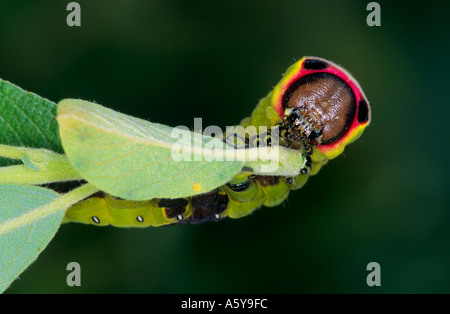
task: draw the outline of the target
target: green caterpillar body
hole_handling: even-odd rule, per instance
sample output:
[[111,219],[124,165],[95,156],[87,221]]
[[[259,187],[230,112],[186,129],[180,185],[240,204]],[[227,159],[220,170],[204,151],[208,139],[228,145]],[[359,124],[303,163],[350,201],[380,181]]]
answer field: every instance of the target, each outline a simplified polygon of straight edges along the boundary
[[183,224],[187,223],[196,224],[219,220],[227,217],[240,218],[249,214],[261,206],[276,206],[286,199],[290,190],[301,187],[306,181],[307,175],[299,175],[295,181],[289,178],[264,176],[238,175],[229,183],[210,192],[188,198],[172,199],[155,199],[147,201],[132,201],[120,199],[107,194],[93,196],[77,204],[68,210],[65,217],[66,222],[78,222],[102,226],[111,225],[118,227],[137,227],[160,226],[174,224]]
[[287,69],[282,79],[268,95],[260,101],[251,116],[241,121],[242,127],[253,126],[279,126],[280,145],[299,150],[308,160],[297,177],[283,177],[254,175],[250,168],[243,171],[226,184],[210,192],[186,198],[172,199],[154,199],[146,201],[135,201],[125,200],[103,193],[91,197],[71,207],[66,213],[65,222],[77,222],[102,226],[111,225],[118,227],[142,227],[189,223],[196,224],[219,220],[226,217],[239,218],[246,216],[262,206],[272,207],[280,204],[287,198],[290,191],[301,188],[310,176],[314,175],[330,160],[341,154],[345,146],[358,138],[370,122],[371,114],[367,99],[356,81],[342,68],[326,60],[314,57],[305,57]]

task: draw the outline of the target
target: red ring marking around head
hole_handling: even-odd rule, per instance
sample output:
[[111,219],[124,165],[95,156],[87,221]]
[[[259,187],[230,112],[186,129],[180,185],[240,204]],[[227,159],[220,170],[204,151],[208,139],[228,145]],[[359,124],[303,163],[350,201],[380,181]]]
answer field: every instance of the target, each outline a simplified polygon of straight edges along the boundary
[[[333,74],[344,80],[350,87],[355,95],[356,107],[355,116],[347,132],[340,137],[338,141],[324,145],[318,145],[317,149],[326,155],[333,155],[336,150],[339,150],[340,146],[345,145],[353,140],[353,138],[361,133],[362,129],[370,123],[371,118],[370,107],[368,114],[368,120],[364,122],[358,122],[359,103],[362,99],[369,105],[367,99],[358,82],[343,68],[325,59],[314,57],[305,57],[292,66],[295,69],[300,67],[300,71],[294,71],[293,73],[289,73],[289,68],[285,76],[275,88],[274,98],[272,100],[274,109],[281,118],[284,118],[283,98],[288,87],[302,77],[314,73],[328,73]],[[314,70],[304,69],[304,62],[311,59],[322,61],[328,65],[325,69]]]

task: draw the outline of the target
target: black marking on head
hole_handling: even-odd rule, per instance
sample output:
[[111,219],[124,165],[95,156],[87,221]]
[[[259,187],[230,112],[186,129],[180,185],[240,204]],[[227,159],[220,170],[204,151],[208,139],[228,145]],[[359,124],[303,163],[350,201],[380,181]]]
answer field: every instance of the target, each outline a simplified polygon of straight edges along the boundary
[[368,105],[366,101],[362,99],[359,103],[358,110],[357,118],[359,123],[363,123],[368,121],[369,115],[369,109]]
[[95,224],[100,224],[100,219],[96,216],[92,216],[92,219]]
[[303,67],[304,69],[311,70],[322,70],[327,68],[328,66],[329,65],[325,62],[321,60],[313,59],[308,59],[304,61]]
[[136,219],[139,223],[142,223],[144,220],[145,219],[141,216],[137,216]]

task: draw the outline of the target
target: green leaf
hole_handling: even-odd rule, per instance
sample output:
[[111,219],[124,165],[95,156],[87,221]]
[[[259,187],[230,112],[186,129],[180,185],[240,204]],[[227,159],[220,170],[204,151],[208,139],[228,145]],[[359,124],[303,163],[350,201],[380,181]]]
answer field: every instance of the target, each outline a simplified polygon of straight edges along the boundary
[[[205,146],[219,147],[224,153],[226,145],[220,140],[183,130],[179,130],[177,139],[172,136],[173,128],[164,125],[153,123],[119,113],[112,110],[86,101],[69,99],[59,102],[57,119],[59,124],[60,135],[65,152],[73,166],[87,181],[108,193],[129,200],[146,200],[154,198],[179,198],[207,192],[230,181],[242,168],[245,163],[243,159],[231,161],[212,160],[203,155]],[[179,144],[191,146],[187,154],[191,161],[173,159],[172,151]]]
[[[64,211],[60,211],[49,215],[42,219],[0,235],[0,292],[3,292],[11,283],[18,276],[31,264],[44,249],[54,236],[60,225],[64,216]],[[0,222],[3,223],[9,219],[21,216],[34,209],[44,205],[58,198],[59,195],[53,191],[43,188],[37,187],[10,185],[0,185]]]
[[[33,93],[25,91],[19,87],[9,82],[0,79],[0,144],[25,147],[44,148],[61,153],[63,152],[59,137],[58,128],[56,118],[57,108],[56,104]],[[0,157],[0,166],[11,164],[11,162]]]
[[0,185],[0,252],[0,292],[4,291],[10,284],[26,267],[32,263],[43,250],[54,236],[62,221],[66,210],[73,205],[97,192],[97,188],[89,184],[85,184],[61,196],[54,191],[39,187],[15,185]]

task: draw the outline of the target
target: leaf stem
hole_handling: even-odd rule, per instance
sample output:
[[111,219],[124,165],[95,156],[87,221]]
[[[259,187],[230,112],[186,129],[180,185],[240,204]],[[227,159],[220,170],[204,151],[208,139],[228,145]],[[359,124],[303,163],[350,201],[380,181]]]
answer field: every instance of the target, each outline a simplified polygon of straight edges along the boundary
[[32,154],[32,151],[36,151],[41,150],[39,151],[44,151],[44,149],[37,149],[22,147],[13,146],[5,145],[0,144],[0,157],[4,157],[14,159],[22,159],[24,155],[24,153],[28,153],[27,152]]
[[22,165],[17,165],[0,167],[0,184],[20,184],[33,185],[64,181],[81,180],[82,178],[69,162],[67,156],[44,149],[29,148],[4,145],[0,145],[0,157],[4,157],[14,159],[20,159],[25,163]]

